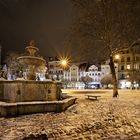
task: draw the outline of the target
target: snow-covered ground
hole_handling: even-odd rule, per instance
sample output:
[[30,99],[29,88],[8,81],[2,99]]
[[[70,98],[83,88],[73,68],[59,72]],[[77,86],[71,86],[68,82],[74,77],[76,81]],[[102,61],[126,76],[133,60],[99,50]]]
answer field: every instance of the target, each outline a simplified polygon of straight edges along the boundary
[[[72,96],[76,96],[78,98],[76,104],[67,109],[65,112],[59,113],[44,113],[20,116],[15,118],[0,118],[0,140],[35,140],[33,139],[40,140],[47,140],[47,136],[49,140],[140,140],[140,90],[135,90],[131,91],[123,90],[119,91],[119,97],[116,99],[112,99],[112,90],[97,90],[91,91],[93,90],[79,91],[65,90],[62,92],[68,93]],[[99,95],[102,97],[97,101],[86,99],[85,94],[94,94]]]

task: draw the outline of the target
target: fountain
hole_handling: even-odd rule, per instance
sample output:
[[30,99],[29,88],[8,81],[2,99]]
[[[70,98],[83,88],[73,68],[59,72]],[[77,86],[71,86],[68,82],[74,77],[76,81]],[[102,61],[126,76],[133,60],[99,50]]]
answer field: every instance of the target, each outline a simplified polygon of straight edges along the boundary
[[42,69],[44,69],[46,64],[46,61],[42,58],[37,56],[37,52],[40,50],[36,47],[35,48],[35,43],[32,39],[32,41],[30,41],[30,46],[26,47],[25,49],[28,53],[30,55],[26,56],[22,56],[17,58],[19,62],[20,63],[24,66],[27,74],[27,79],[30,80],[36,80],[36,73]]
[[72,97],[64,98],[62,96],[61,87],[61,83],[56,81],[47,80],[41,81],[37,81],[36,79],[36,75],[41,71],[46,68],[46,61],[41,57],[39,57],[37,53],[40,50],[36,47],[35,46],[35,42],[31,41],[29,46],[25,48],[25,49],[28,54],[28,55],[21,56],[16,59],[24,66],[23,69],[24,73],[26,73],[26,77],[24,81],[23,78],[19,80],[0,80],[0,116],[15,116],[19,115],[35,113],[44,112],[49,112],[51,111],[56,112],[60,112],[64,110],[69,106],[75,103],[76,98]]

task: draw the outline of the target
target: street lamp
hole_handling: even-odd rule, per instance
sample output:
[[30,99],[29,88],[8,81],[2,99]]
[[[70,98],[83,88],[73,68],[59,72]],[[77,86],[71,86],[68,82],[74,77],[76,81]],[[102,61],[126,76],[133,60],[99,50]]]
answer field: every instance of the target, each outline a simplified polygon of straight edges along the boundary
[[61,64],[63,67],[64,69],[66,67],[68,63],[67,60],[63,59],[65,60],[61,60]]
[[70,59],[66,57],[65,58],[61,58],[60,61],[60,65],[63,71],[63,81],[62,79],[63,85],[66,89],[67,87],[68,81],[68,77],[66,76],[67,70],[68,66],[69,68]]
[[118,54],[116,54],[114,58],[117,60],[120,59],[120,55]]

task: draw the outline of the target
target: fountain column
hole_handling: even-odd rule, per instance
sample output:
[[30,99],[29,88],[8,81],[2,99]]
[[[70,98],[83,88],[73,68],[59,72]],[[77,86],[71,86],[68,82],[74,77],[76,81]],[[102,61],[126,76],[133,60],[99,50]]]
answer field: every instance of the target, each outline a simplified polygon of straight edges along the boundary
[[20,63],[25,67],[25,71],[27,76],[27,80],[36,80],[36,74],[41,68],[42,70],[42,66],[45,70],[46,61],[41,57],[37,56],[37,52],[40,50],[36,47],[35,48],[35,43],[32,39],[32,41],[30,41],[30,45],[27,47],[25,49],[28,54],[27,56],[22,56],[17,58],[19,62]]

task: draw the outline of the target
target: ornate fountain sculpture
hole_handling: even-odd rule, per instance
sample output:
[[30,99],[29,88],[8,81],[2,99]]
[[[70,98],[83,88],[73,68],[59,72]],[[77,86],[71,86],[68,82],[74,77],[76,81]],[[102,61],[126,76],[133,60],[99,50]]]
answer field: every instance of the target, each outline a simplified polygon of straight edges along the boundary
[[42,58],[38,56],[37,57],[37,52],[40,50],[36,47],[35,46],[35,41],[33,40],[31,40],[29,44],[31,45],[25,48],[25,49],[28,54],[27,56],[22,56],[17,58],[19,62],[20,63],[24,66],[24,70],[27,76],[27,80],[35,80],[36,78],[36,73],[43,69],[45,69],[46,61]]

